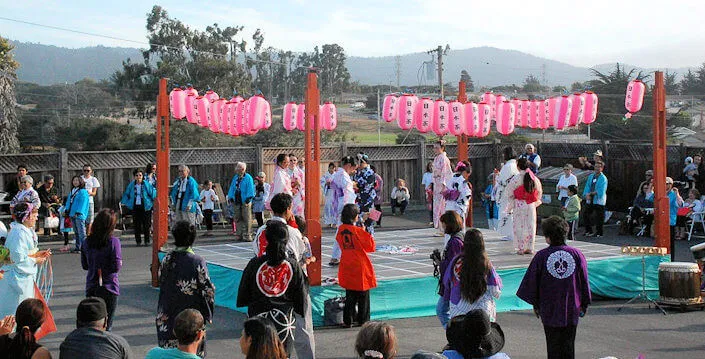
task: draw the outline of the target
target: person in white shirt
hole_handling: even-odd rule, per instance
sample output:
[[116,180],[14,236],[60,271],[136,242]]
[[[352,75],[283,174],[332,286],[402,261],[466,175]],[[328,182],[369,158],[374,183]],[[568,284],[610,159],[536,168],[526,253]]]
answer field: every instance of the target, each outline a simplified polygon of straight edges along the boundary
[[429,213],[429,225],[433,227],[433,207],[432,209],[433,201],[433,162],[429,161],[426,166],[426,171],[423,175],[421,184],[422,190],[425,195],[427,209]]
[[558,192],[558,198],[561,203],[561,206],[565,206],[565,204],[569,196],[568,193],[568,186],[573,185],[578,186],[578,181],[576,176],[572,172],[573,168],[573,164],[566,164],[563,168],[564,174],[560,177],[556,187],[556,192]]
[[541,158],[536,152],[536,150],[533,144],[525,144],[525,153],[518,158],[527,158],[529,167],[534,174],[537,174],[539,169],[541,166]]
[[90,164],[84,164],[83,169],[83,173],[82,177],[85,183],[85,188],[89,195],[89,209],[86,218],[87,234],[91,234],[91,227],[94,217],[95,207],[94,202],[94,198],[97,194],[97,189],[101,187],[101,185],[97,178],[93,176],[93,172]]
[[213,184],[211,180],[206,180],[203,184],[203,189],[200,193],[199,197],[202,204],[203,213],[204,219],[206,226],[206,231],[202,236],[212,236],[213,222],[213,212],[215,208],[215,203],[219,201],[219,199],[217,195],[213,189]]
[[397,179],[395,188],[394,186],[391,193],[391,205],[392,213],[396,215],[396,208],[399,207],[401,215],[404,215],[408,202],[410,198],[410,194],[405,182],[403,179]]

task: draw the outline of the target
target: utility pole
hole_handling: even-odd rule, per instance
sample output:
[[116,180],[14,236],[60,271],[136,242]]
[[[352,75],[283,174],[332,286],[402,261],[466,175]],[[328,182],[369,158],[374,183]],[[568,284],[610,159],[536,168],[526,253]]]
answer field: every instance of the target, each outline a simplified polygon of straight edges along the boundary
[[443,99],[444,97],[443,74],[443,56],[447,54],[450,49],[449,45],[446,45],[445,49],[440,45],[435,49],[427,51],[428,54],[436,53],[438,64],[438,77],[440,92],[440,98]]
[[395,58],[395,65],[396,81],[396,85],[399,90],[400,88],[401,66],[401,56],[397,55]]

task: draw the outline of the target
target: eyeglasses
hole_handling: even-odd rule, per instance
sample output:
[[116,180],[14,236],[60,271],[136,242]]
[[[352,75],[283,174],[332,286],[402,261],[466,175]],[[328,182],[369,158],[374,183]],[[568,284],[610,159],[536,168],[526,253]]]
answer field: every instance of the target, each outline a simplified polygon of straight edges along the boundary
[[88,169],[84,169],[83,172],[89,172],[92,170]]

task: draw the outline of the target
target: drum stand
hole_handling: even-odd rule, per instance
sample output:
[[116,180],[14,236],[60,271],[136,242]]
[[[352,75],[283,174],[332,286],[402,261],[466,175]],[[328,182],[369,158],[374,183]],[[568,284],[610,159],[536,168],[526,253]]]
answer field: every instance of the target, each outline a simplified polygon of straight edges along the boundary
[[645,302],[649,303],[649,310],[652,304],[657,308],[665,315],[668,313],[654,300],[649,297],[646,290],[645,281],[645,255],[642,255],[642,291],[632,298],[618,309],[619,312],[626,306],[638,300],[641,300]]

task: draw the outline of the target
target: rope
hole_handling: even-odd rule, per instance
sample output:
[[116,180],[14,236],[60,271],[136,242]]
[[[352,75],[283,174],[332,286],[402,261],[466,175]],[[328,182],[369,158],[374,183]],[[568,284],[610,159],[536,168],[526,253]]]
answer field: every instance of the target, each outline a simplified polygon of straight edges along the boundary
[[47,303],[48,304],[53,293],[53,269],[51,261],[51,257],[47,257],[47,260],[43,264],[39,266],[36,278],[36,282],[39,290]]

